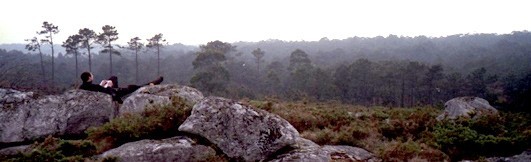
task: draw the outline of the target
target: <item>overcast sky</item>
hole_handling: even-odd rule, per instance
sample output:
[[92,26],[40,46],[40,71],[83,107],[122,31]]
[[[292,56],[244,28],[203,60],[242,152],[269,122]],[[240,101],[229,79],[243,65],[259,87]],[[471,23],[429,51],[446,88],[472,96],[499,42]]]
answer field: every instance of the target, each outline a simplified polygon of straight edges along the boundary
[[531,30],[531,1],[521,0],[440,0],[436,1],[430,0],[347,0],[343,1],[333,0],[265,0],[261,1],[245,0],[105,0],[3,0],[0,12],[0,43],[24,43],[24,39],[34,37],[36,31],[41,29],[42,21],[48,21],[58,26],[60,31],[55,42],[59,44],[85,26],[100,33],[102,25],[111,25],[116,27],[119,33],[119,43],[125,43],[133,37],[138,36],[144,39],[162,32],[170,44],[179,43],[190,45],[204,44],[210,41],[219,40],[227,42],[244,41],[257,41],[270,39],[315,41],[323,37],[331,39],[341,39],[357,36],[363,37],[386,36],[390,34],[401,36],[414,36],[423,35],[436,37],[455,34],[478,33],[509,33],[513,31]]

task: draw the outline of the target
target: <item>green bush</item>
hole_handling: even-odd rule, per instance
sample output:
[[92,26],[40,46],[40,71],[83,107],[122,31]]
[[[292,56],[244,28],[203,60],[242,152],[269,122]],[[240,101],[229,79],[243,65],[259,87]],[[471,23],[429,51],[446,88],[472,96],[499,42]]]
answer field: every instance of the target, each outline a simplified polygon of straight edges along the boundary
[[42,142],[33,144],[30,148],[33,149],[29,152],[21,153],[6,161],[25,161],[34,162],[51,161],[65,161],[69,162],[74,161],[83,161],[88,158],[96,154],[96,148],[94,144],[90,141],[86,140],[65,140],[54,138],[50,136]]
[[307,104],[309,103],[284,103],[277,109],[272,109],[271,112],[279,115],[283,118],[290,122],[299,132],[310,130],[330,128],[333,129],[338,129],[342,127],[350,124],[353,119],[345,109],[338,109],[334,107],[340,105]]
[[[469,119],[459,119],[452,121],[437,121],[436,117],[441,113],[440,109],[430,107],[420,108],[386,108],[380,107],[368,108],[356,106],[339,104],[306,103],[288,102],[275,107],[272,112],[280,115],[297,128],[303,137],[322,145],[327,144],[334,145],[341,144],[361,147],[373,152],[380,152],[391,160],[393,156],[402,157],[394,160],[400,161],[415,160],[439,161],[448,160],[476,159],[481,157],[496,156],[506,156],[518,154],[531,146],[531,114],[500,112],[499,115],[484,116],[473,120]],[[419,148],[420,145],[420,153],[410,148]],[[381,148],[387,149],[382,152]]]
[[498,115],[487,115],[478,118],[474,120],[470,120],[468,121],[466,120],[462,123],[466,123],[472,129],[476,131],[481,134],[492,135],[500,135],[505,134],[506,129],[504,125],[506,120],[502,117]]
[[340,130],[337,134],[337,135],[334,140],[336,145],[348,145],[360,147],[363,145],[362,140],[370,136],[370,130],[367,128],[353,123]]
[[113,148],[125,143],[145,139],[158,139],[171,137],[177,135],[178,131],[178,128],[191,113],[191,106],[187,105],[186,102],[178,97],[174,97],[171,105],[148,107],[144,112],[137,114],[128,114],[114,119],[100,127],[95,127],[87,129],[88,138],[97,144],[99,152]]
[[354,122],[350,124],[339,128],[329,128],[329,127],[322,129],[316,129],[309,131],[305,131],[302,133],[302,137],[306,138],[315,142],[322,145],[328,144],[329,145],[344,145],[357,146],[359,147],[363,145],[362,140],[370,136],[370,130],[362,125],[357,124]]
[[388,118],[380,121],[379,124],[379,130],[381,134],[385,137],[389,139],[399,139],[403,141],[408,139],[412,139],[417,140],[423,138],[425,132],[430,130],[437,122],[435,119],[438,111],[432,108],[419,108],[415,109],[389,109],[385,111],[375,113],[375,119],[381,119],[381,116],[388,116]]
[[438,150],[431,148],[424,144],[423,144],[409,140],[405,142],[393,141],[386,145],[384,145],[380,152],[380,157],[385,161],[409,161],[412,159],[420,159],[423,161],[445,161],[449,158],[442,152]]
[[[506,156],[519,153],[524,150],[529,148],[529,142],[531,136],[525,132],[530,128],[520,125],[515,125],[513,117],[518,119],[520,114],[504,114],[503,112],[501,116],[492,115],[490,116],[484,116],[477,119],[466,119],[462,118],[454,121],[445,121],[435,126],[433,133],[435,140],[440,149],[452,157],[452,159],[457,160],[465,158],[470,159],[476,159],[483,156]],[[528,119],[524,119],[520,122],[526,123]]]

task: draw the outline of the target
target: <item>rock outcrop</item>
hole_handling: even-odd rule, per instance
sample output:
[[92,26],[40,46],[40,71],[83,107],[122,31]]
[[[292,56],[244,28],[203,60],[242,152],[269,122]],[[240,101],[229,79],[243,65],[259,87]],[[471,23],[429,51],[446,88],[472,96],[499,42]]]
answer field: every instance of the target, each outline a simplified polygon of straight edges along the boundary
[[23,92],[15,90],[9,89],[0,89],[0,110],[5,108],[6,109],[11,109],[17,107],[18,105],[26,103],[35,98],[33,92]]
[[294,149],[284,154],[278,155],[269,161],[275,162],[290,161],[316,162],[342,161],[361,161],[376,162],[381,160],[376,157],[371,153],[363,149],[355,147],[349,146],[332,146],[330,145],[320,146],[306,139],[302,139],[297,140],[297,144],[292,146]]
[[379,159],[374,156],[375,155],[361,148],[354,147],[350,146],[340,146],[342,145],[336,146],[326,145],[321,148],[321,149],[329,154],[331,159],[334,160],[359,161],[379,161]]
[[[12,93],[7,98],[17,98],[12,102],[4,101],[3,105],[10,103],[16,103],[11,107],[3,107],[0,112],[0,143],[4,143],[19,142],[41,138],[51,135],[75,135],[83,133],[88,127],[101,125],[108,121],[112,111],[112,106],[111,97],[107,94],[82,90],[70,90],[61,95],[54,95],[44,96],[38,99],[31,99],[29,93],[11,91]],[[6,98],[4,95],[2,98]]]
[[14,156],[20,153],[23,153],[29,151],[30,147],[30,145],[24,145],[20,146],[11,147],[0,149],[0,161],[2,161],[3,157],[4,157]]
[[[184,135],[160,140],[143,140],[127,143],[96,156],[99,159],[116,157],[118,161],[208,161],[226,157],[233,161],[332,161],[336,160],[345,161],[379,161],[373,154],[363,149],[349,146],[321,146],[309,140],[301,138],[297,130],[287,121],[276,115],[233,100],[217,97],[204,97],[198,90],[189,87],[176,85],[158,85],[144,87],[131,94],[125,101],[120,110],[120,114],[142,112],[149,104],[172,104],[175,99],[184,100],[187,104],[194,105],[191,114],[179,128],[182,134],[193,134],[194,138],[206,143],[199,143]],[[61,95],[43,96],[37,99],[30,93],[0,89],[0,109],[0,144],[28,141],[45,137],[49,135],[73,135],[83,133],[88,127],[101,125],[108,121],[113,114],[113,104],[109,95],[103,93],[80,90],[70,90]],[[19,146],[0,150],[0,156],[11,156],[20,151],[27,151],[28,146]],[[221,153],[225,155],[216,155]]]
[[486,161],[493,162],[527,162],[531,161],[531,150],[528,150],[518,155],[516,155],[509,157],[495,157],[487,158]]
[[179,128],[180,131],[191,133],[204,137],[214,144],[226,154],[230,158],[238,160],[251,161],[258,161],[266,159],[280,149],[295,144],[299,136],[298,131],[289,123],[277,115],[262,110],[250,108],[251,107],[232,100],[216,97],[208,97],[203,100],[194,106],[191,114]]
[[208,161],[211,157],[217,156],[215,150],[207,146],[202,145],[198,144],[194,141],[187,137],[178,136],[172,138],[160,140],[144,140],[128,143],[125,144],[117,148],[112,149],[103,153],[104,154],[99,155],[99,158],[111,157],[116,157],[118,161],[125,162],[141,162],[164,161],[180,161],[184,162],[193,161]]
[[172,97],[179,97],[185,100],[188,104],[193,105],[199,101],[204,98],[202,93],[196,89],[187,86],[183,86],[175,84],[167,84],[169,85],[164,85],[146,86],[139,89],[133,93],[125,99],[123,105],[120,107],[119,114],[124,115],[122,114],[143,112],[148,105],[161,105],[172,104]]
[[472,118],[476,118],[485,115],[492,114],[496,114],[499,112],[493,107],[484,99],[476,97],[459,97],[450,100],[445,103],[445,108],[444,112],[437,117],[437,120],[451,119],[455,119],[459,117]]

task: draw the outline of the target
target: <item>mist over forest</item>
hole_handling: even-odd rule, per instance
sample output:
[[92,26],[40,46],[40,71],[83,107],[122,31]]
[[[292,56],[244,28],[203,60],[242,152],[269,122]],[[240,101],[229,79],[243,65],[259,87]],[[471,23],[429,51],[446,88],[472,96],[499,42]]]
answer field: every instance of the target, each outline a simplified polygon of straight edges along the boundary
[[[233,42],[211,41],[199,46],[193,46],[170,42],[160,46],[160,75],[165,77],[164,83],[176,83],[195,87],[207,94],[236,98],[262,99],[267,98],[276,98],[282,100],[340,101],[351,104],[408,107],[424,105],[440,105],[449,99],[460,96],[477,96],[485,98],[492,104],[501,108],[522,109],[529,105],[531,70],[531,33],[527,31],[516,31],[509,34],[459,34],[442,37],[404,37],[395,35],[372,37],[353,37],[341,40],[324,38],[318,41],[285,41],[272,39],[258,42]],[[81,83],[78,74],[88,70],[88,58],[84,49],[78,49],[78,72],[75,71],[75,58],[72,52],[68,52],[60,45],[66,40],[60,40],[55,42],[55,79],[52,85],[50,46],[46,44],[41,45],[45,75],[43,76],[38,52],[25,50],[25,44],[0,44],[0,87],[33,90],[44,94],[55,93],[74,88]],[[136,78],[135,52],[122,45],[113,49],[117,51],[112,57],[112,74],[110,72],[109,55],[100,45],[94,44],[92,51],[92,72],[95,76],[95,80],[101,80],[113,75],[118,76],[120,86],[144,83],[157,77],[157,51],[152,48],[141,48],[138,53],[138,78]]]

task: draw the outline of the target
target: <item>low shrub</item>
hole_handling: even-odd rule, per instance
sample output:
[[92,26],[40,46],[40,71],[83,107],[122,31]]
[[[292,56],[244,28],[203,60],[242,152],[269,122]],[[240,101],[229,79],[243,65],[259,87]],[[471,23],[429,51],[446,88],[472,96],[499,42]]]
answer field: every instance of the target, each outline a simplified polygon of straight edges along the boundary
[[302,132],[301,136],[322,145],[345,145],[356,146],[360,147],[364,145],[362,141],[370,136],[370,129],[361,125],[354,123],[349,124],[338,129],[329,128],[309,130]]
[[443,110],[431,107],[417,108],[391,108],[379,107],[369,108],[335,103],[331,104],[287,102],[289,103],[278,103],[272,108],[272,112],[278,114],[290,122],[300,132],[301,136],[322,145],[350,145],[364,148],[372,152],[379,152],[384,160],[395,161],[422,160],[433,161],[473,159],[491,156],[505,156],[517,154],[531,147],[531,114],[500,112],[500,115],[486,116],[472,120],[468,119],[460,119],[452,121],[437,121],[436,118]]
[[83,161],[88,158],[96,154],[96,147],[91,141],[87,140],[64,140],[56,138],[49,136],[42,142],[38,142],[30,146],[31,150],[30,152],[20,153],[14,157],[5,161],[15,161],[13,162],[21,161],[28,162],[55,161]]
[[187,105],[186,102],[178,97],[174,97],[172,105],[156,106],[148,107],[144,112],[137,114],[128,114],[114,119],[100,127],[95,127],[87,129],[88,139],[93,141],[97,144],[99,153],[101,152],[118,146],[125,143],[145,139],[158,139],[171,137],[178,134],[178,128],[191,113],[191,106]]
[[302,132],[308,130],[321,129],[330,128],[336,130],[350,124],[355,118],[346,109],[342,108],[336,108],[343,106],[340,104],[333,104],[329,105],[325,104],[303,103],[280,103],[279,108],[273,108],[271,112],[279,115],[283,118],[290,122],[298,131]]
[[271,112],[273,109],[273,104],[275,103],[268,101],[260,101],[252,100],[254,101],[250,101],[247,103],[257,108],[262,109],[266,111]]
[[424,144],[409,140],[405,142],[396,141],[392,141],[388,143],[381,148],[379,154],[381,158],[385,161],[409,161],[413,159],[416,159],[420,161],[446,161],[450,158],[440,151],[430,147]]
[[[412,139],[417,140],[422,139],[425,134],[425,132],[430,131],[437,122],[435,118],[437,115],[438,110],[431,108],[418,108],[414,109],[389,109],[385,111],[376,111],[374,114],[374,118],[379,120],[379,131],[382,135],[388,139],[399,139],[403,141],[408,139]],[[381,116],[387,116],[388,118],[382,120]]]
[[[459,160],[464,158],[469,159],[476,159],[485,156],[506,156],[519,153],[524,150],[529,148],[529,142],[531,136],[525,132],[529,130],[529,126],[522,126],[514,127],[515,125],[513,119],[506,120],[510,117],[519,118],[517,114],[504,114],[503,112],[501,116],[484,116],[477,119],[466,119],[462,118],[454,121],[444,121],[436,125],[433,132],[434,139],[441,150],[445,152],[455,160]],[[525,119],[524,123],[530,119]]]

